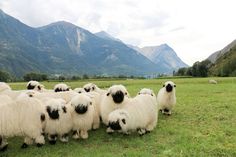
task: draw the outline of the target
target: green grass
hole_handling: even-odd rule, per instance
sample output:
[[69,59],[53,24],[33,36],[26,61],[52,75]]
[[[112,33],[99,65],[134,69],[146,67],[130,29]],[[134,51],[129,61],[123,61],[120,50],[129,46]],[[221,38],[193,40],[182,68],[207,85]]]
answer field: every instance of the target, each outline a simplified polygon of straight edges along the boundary
[[[26,149],[20,149],[22,142],[22,138],[9,138],[9,148],[5,153],[0,152],[0,157],[4,157],[25,156],[29,157],[34,156],[38,157],[45,156],[65,157],[74,156],[81,156],[86,157],[97,156],[101,157],[108,156],[122,156],[126,157],[133,156],[171,156],[190,157],[194,156],[199,157],[214,156],[236,156],[236,78],[213,78],[218,81],[218,85],[208,84],[209,78],[174,78],[173,80],[177,86],[177,104],[173,112],[172,116],[166,116],[159,114],[158,124],[154,131],[149,134],[139,137],[136,133],[129,136],[125,136],[117,133],[110,135],[106,134],[104,125],[98,131],[89,131],[89,139],[76,141],[72,139],[66,144],[59,142],[54,146],[47,144],[40,148],[32,146]],[[157,79],[155,80],[132,80],[94,81],[98,86],[106,88],[113,84],[124,84],[133,97],[140,89],[145,87],[153,89],[156,93],[162,86],[166,79]],[[66,82],[73,88],[81,86],[88,82],[82,81],[77,82]],[[26,83],[14,83],[10,84],[13,89],[24,89]],[[42,82],[48,88],[52,88],[57,82]]]

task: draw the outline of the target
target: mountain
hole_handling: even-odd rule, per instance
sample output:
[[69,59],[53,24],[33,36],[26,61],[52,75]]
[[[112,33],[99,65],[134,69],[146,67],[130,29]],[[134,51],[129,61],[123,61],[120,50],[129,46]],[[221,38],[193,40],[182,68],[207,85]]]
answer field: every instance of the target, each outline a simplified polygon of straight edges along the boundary
[[[165,69],[166,72],[173,72],[173,70],[176,70],[182,67],[188,67],[188,65],[181,60],[177,55],[175,51],[169,46],[167,44],[163,44],[159,46],[152,46],[140,48],[139,52],[141,53],[148,58],[157,65],[163,69]],[[138,50],[137,47],[136,49]]]
[[39,72],[43,72],[49,74],[66,74],[70,75],[87,74],[92,74],[123,75],[142,75],[154,73],[163,72],[158,66],[142,55],[121,42],[116,40],[109,40],[101,37],[101,33],[95,35],[84,29],[70,23],[63,21],[56,22],[39,28],[35,28],[28,26],[16,19],[6,14],[0,10],[0,69],[3,69],[19,77],[24,75],[26,73],[34,71]]
[[106,32],[105,31],[101,31],[94,34],[99,37],[107,40],[111,40],[121,42],[123,42],[119,39],[115,38]]
[[224,48],[216,53],[214,53],[207,59],[214,59],[210,61],[214,62],[213,63],[209,70],[210,75],[219,76],[236,76],[236,40],[235,40],[232,42]]
[[[160,70],[161,71],[165,73],[172,73],[174,69],[175,70],[176,70],[182,67],[188,67],[188,65],[181,60],[177,55],[175,51],[169,46],[167,44],[163,44],[159,46],[146,47],[140,48],[139,47],[127,44],[125,44],[129,47],[140,53],[145,56],[154,63],[156,64],[156,65]],[[96,33],[96,35],[102,38],[115,41],[122,42],[122,41],[118,39],[113,37],[107,33],[103,31]]]
[[226,53],[230,51],[229,50],[233,48],[236,44],[236,40],[235,40],[221,50],[214,53],[210,55],[207,59],[209,60],[213,63],[215,63],[215,61]]

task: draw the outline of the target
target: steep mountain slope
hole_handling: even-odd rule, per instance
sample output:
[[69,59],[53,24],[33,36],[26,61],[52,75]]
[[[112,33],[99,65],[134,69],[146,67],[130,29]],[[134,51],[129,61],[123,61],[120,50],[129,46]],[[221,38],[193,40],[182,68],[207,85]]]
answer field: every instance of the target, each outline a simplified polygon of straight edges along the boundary
[[220,52],[216,60],[212,65],[209,70],[210,74],[216,76],[236,76],[236,41],[235,39],[233,42],[220,51],[217,52]]
[[210,60],[212,63],[215,63],[215,61],[226,53],[230,51],[230,49],[232,49],[236,44],[236,40],[235,40],[232,42],[224,48],[223,49],[212,54],[206,59]]
[[144,74],[164,72],[148,59],[119,41],[113,40],[108,40],[93,34],[84,29],[67,22],[62,21],[50,24],[46,26],[35,28],[30,27],[22,23],[18,20],[6,14],[2,11],[0,11],[0,68],[9,71],[17,76],[21,76],[28,72],[33,71],[44,72],[52,74],[67,74],[71,75],[84,74],[100,74],[117,75],[121,74],[128,75],[144,75]]
[[151,61],[160,66],[164,68],[166,71],[171,72],[174,70],[178,69],[182,67],[187,67],[188,65],[186,64],[179,58],[174,50],[166,44],[163,44],[159,46],[155,46],[145,47],[141,48],[140,51],[143,55],[150,59]]

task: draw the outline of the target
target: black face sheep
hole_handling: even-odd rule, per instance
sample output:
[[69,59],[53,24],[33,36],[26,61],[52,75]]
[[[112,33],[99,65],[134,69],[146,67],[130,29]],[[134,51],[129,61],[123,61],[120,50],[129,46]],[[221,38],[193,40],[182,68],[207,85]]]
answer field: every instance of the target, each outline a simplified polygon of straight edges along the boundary
[[50,99],[46,101],[45,105],[46,115],[46,125],[44,130],[47,135],[48,135],[49,143],[51,144],[55,144],[57,139],[58,136],[62,142],[68,142],[69,137],[68,135],[72,128],[72,119],[71,114],[66,105],[65,101],[62,99],[58,99],[50,98]]
[[71,88],[67,85],[63,83],[58,83],[60,84],[56,84],[54,87],[54,92],[60,92],[69,91],[70,89]]
[[37,81],[34,81],[32,80],[28,82],[26,86],[27,89],[29,90],[33,90],[40,91],[40,92],[44,90],[44,86]]
[[157,98],[158,107],[163,114],[171,115],[172,112],[171,112],[176,103],[176,99],[175,90],[176,86],[172,81],[168,81],[162,86],[164,87],[160,89],[158,93]]
[[112,85],[108,90],[107,94],[102,97],[100,109],[101,115],[102,120],[105,125],[108,125],[108,117],[109,113],[116,109],[123,107],[125,105],[129,98],[129,95],[127,89],[122,85]]
[[122,132],[125,134],[129,134],[131,132],[136,131],[141,135],[150,132],[156,127],[157,123],[158,114],[156,101],[153,101],[153,96],[146,94],[140,94],[133,98],[130,98],[129,102],[126,105],[119,109],[115,110],[109,114],[108,121],[108,130],[107,128],[108,133],[110,133],[117,130],[117,131]]
[[23,142],[22,148],[26,148],[26,147],[34,142],[38,145],[36,146],[42,146],[45,142],[43,134],[42,136],[43,131],[43,127],[45,122],[45,113],[42,106],[41,101],[37,100],[39,99],[31,98],[26,94],[22,94],[15,100],[17,101],[13,101],[10,97],[2,95],[0,97],[1,100],[5,100],[0,102],[0,139],[1,141],[0,146],[0,150],[4,150],[6,149],[8,144],[6,140],[6,138],[16,136],[21,136],[25,137],[24,140],[24,144]]
[[72,98],[71,103],[71,111],[73,126],[73,138],[76,139],[80,138],[81,137],[83,139],[87,139],[88,137],[88,130],[91,130],[92,128],[94,117],[94,108],[93,104],[94,104],[93,100],[87,95],[82,93]]

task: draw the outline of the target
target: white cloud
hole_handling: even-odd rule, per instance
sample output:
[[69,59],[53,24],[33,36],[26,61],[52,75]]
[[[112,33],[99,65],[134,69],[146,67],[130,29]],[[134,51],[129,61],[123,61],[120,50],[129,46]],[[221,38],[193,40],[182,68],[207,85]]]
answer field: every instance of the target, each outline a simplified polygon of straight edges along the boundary
[[195,61],[204,59],[212,53],[222,48],[236,38],[236,23],[235,19],[236,11],[236,0],[230,0],[219,1],[211,0],[137,0],[78,0],[19,0],[0,0],[0,7],[1,9],[25,23],[31,26],[36,27],[48,24],[56,21],[63,20],[67,21],[94,32],[103,30],[106,31],[115,37],[119,38],[125,42],[139,46],[158,45],[166,43],[173,47],[181,58],[190,65]]

